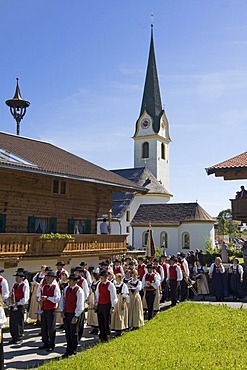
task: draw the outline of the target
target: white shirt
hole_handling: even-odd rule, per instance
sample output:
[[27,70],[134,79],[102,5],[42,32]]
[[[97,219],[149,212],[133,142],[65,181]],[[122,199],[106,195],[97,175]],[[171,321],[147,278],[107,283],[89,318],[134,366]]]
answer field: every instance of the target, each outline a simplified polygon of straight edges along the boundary
[[184,268],[184,272],[186,277],[189,277],[190,274],[187,260],[186,259],[182,259],[184,260],[180,263],[182,264]]
[[103,234],[109,234],[109,226],[107,222],[102,222],[100,225],[100,233]]
[[5,314],[5,312],[3,308],[4,307],[0,307],[0,328],[1,330],[4,326],[4,325],[7,321]]
[[84,279],[82,283],[81,287],[84,292],[85,301],[88,297],[89,295],[89,288],[87,280],[84,278],[82,279]]
[[121,286],[122,284],[121,294],[124,299],[125,297],[125,299],[128,304],[130,300],[129,297],[129,290],[127,284],[123,283],[117,284],[115,280],[114,283],[114,284],[116,288]]
[[[129,288],[129,290],[137,292],[140,292],[142,289],[142,282],[139,280],[135,280],[131,278],[131,279],[128,284],[130,285]],[[131,285],[133,282],[134,286],[137,282],[137,286],[136,287]]]
[[60,300],[59,305],[61,312],[64,312],[64,305],[66,297],[66,292],[68,288],[72,288],[73,290],[76,286],[79,288],[76,293],[77,298],[75,312],[75,316],[78,317],[79,317],[84,310],[85,301],[85,297],[83,289],[76,284],[75,286],[71,287],[69,286],[65,287],[63,294]]
[[[113,309],[118,301],[117,295],[116,293],[116,289],[113,283],[108,281],[106,281],[106,283],[109,282],[108,289],[110,293],[111,306]],[[94,304],[96,305],[98,304],[99,296],[99,287],[102,282],[100,282],[97,286],[95,293],[94,300]]]
[[[26,284],[25,281],[27,279],[23,280],[24,286],[23,284],[23,289],[24,297],[17,302],[16,301],[16,305],[23,305],[27,304],[30,296],[30,293],[29,284]],[[16,283],[15,283],[14,283],[11,289],[10,296],[11,298],[13,290],[14,286]],[[22,282],[21,283],[17,283],[18,284],[21,284]]]
[[[214,266],[216,266],[216,264],[214,263],[212,263],[209,270],[209,274],[212,275],[214,270]],[[220,273],[224,273],[225,272],[225,268],[222,264],[221,267]]]
[[[177,281],[181,281],[183,280],[183,276],[182,271],[180,267],[181,266],[176,265],[177,279]],[[170,279],[170,267],[172,266],[168,265],[166,266],[168,266],[167,271],[167,279],[165,280],[169,281]]]
[[9,288],[8,283],[6,279],[2,277],[1,288],[2,286],[2,300],[5,301],[8,299],[9,295]]
[[[160,275],[157,273],[153,273],[155,274],[154,277],[154,282],[149,284],[155,289],[157,289],[159,287],[161,279],[160,281]],[[146,272],[142,279],[142,288],[145,288],[146,286],[146,282],[145,278],[148,273],[149,275],[148,271],[147,274]]]

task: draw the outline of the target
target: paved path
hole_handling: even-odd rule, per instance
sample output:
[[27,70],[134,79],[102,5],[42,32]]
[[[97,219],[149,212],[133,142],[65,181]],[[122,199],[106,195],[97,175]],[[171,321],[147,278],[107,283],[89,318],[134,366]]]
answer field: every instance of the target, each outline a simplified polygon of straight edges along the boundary
[[[64,331],[57,329],[56,346],[53,352],[48,353],[43,350],[38,350],[38,347],[42,344],[40,336],[39,337],[40,328],[30,324],[25,327],[25,335],[22,344],[16,345],[9,345],[8,342],[11,338],[9,332],[5,333],[4,334],[5,369],[13,370],[20,369],[28,369],[37,367],[44,363],[45,361],[58,358],[65,352],[66,345]],[[231,307],[237,309],[244,308],[242,309],[247,309],[247,299],[244,299],[242,302],[226,300],[220,303],[215,301],[214,297],[210,297],[203,301],[196,300],[190,301],[196,303],[207,304],[209,303],[214,305],[221,304],[226,304]],[[82,351],[98,342],[98,336],[89,335],[90,328],[86,326],[84,330],[84,335],[79,346],[79,351]],[[170,302],[167,302],[161,305],[161,309],[164,310],[170,306]]]

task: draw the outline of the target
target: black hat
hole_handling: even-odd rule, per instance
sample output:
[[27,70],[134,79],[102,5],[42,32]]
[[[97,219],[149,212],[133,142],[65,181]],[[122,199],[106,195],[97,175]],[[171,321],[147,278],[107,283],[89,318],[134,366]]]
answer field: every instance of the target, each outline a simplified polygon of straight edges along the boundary
[[83,270],[84,269],[80,266],[75,266],[77,267],[73,270],[75,271],[82,272]]
[[55,272],[53,271],[49,271],[46,276],[48,277],[52,277],[56,278],[57,276]]
[[137,259],[143,261],[144,259],[144,258],[140,256],[138,257],[137,258]]
[[153,261],[154,262],[159,262],[159,259],[158,258],[154,258]]
[[80,264],[80,266],[87,266],[87,262],[86,264],[83,260]]
[[169,260],[172,261],[173,261],[177,262],[177,258],[175,256],[171,256]]
[[108,276],[108,271],[105,270],[101,270],[100,272],[100,276]]
[[185,253],[184,252],[180,252],[180,256],[183,258],[185,258]]
[[4,269],[2,268],[0,268],[0,273],[3,273],[4,271]]
[[80,278],[80,277],[73,274],[70,274],[69,277],[69,281],[70,279],[73,280],[79,280]]
[[26,277],[24,276],[26,275],[22,272],[15,272],[17,273],[12,276]]
[[58,263],[57,261],[56,266],[65,266],[65,263],[61,261],[59,262]]
[[153,269],[154,268],[152,264],[147,264],[146,268],[149,269]]
[[116,258],[114,261],[114,263],[121,263],[121,260]]
[[48,266],[45,268],[45,271],[52,271],[52,268]]

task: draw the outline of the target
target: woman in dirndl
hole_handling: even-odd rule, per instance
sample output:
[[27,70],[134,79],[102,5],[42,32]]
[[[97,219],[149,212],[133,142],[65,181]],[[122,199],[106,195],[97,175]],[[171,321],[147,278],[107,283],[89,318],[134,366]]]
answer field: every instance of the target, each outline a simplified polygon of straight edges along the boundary
[[130,300],[128,304],[128,310],[129,328],[134,329],[138,328],[144,325],[144,318],[142,301],[141,297],[139,293],[141,291],[142,287],[142,283],[138,278],[138,274],[137,270],[134,270],[132,274],[132,279],[128,282],[129,294]]
[[92,330],[88,333],[97,335],[98,333],[99,324],[98,323],[98,317],[96,312],[95,311],[94,303],[95,299],[94,298],[96,289],[100,281],[100,278],[99,273],[95,272],[93,272],[92,277],[92,283],[90,289],[90,293],[88,299],[88,306],[87,321],[87,325],[92,327]]
[[236,300],[243,297],[244,296],[242,284],[243,282],[243,278],[244,272],[243,267],[239,264],[239,260],[236,258],[234,258],[229,268],[230,278],[230,287],[233,297],[234,300]]
[[196,281],[196,286],[198,295],[201,295],[201,297],[204,301],[205,300],[205,296],[209,294],[209,289],[207,277],[207,270],[206,266],[202,265],[200,261],[198,260],[196,260],[196,266],[194,266],[193,271],[193,279],[197,280]]
[[127,286],[123,281],[122,275],[120,274],[116,274],[114,284],[116,288],[118,301],[115,307],[111,317],[111,330],[115,330],[117,333],[117,335],[121,335],[124,330],[128,329],[128,309],[127,304],[129,301],[129,291]]

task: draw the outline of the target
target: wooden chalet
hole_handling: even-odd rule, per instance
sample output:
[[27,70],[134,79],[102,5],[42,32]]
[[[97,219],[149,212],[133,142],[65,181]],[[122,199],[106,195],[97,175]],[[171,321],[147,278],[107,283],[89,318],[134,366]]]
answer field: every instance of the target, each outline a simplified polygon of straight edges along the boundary
[[[222,177],[226,180],[236,180],[247,179],[247,152],[243,153],[225,161],[215,165],[206,169],[208,175],[214,174],[217,177]],[[247,223],[247,198],[241,199],[231,199],[232,216],[234,220],[238,220]]]
[[[106,256],[123,253],[126,249],[126,235],[96,235],[97,219],[104,214],[108,214],[110,219],[113,192],[135,192],[144,193],[145,189],[119,176],[55,146],[49,143],[4,133],[0,133],[0,261],[4,262],[5,267],[17,265],[19,261],[47,258],[59,259],[64,258],[68,261],[77,256],[82,259],[86,256]],[[69,239],[42,239],[41,235],[51,233],[69,234],[73,237]]]

